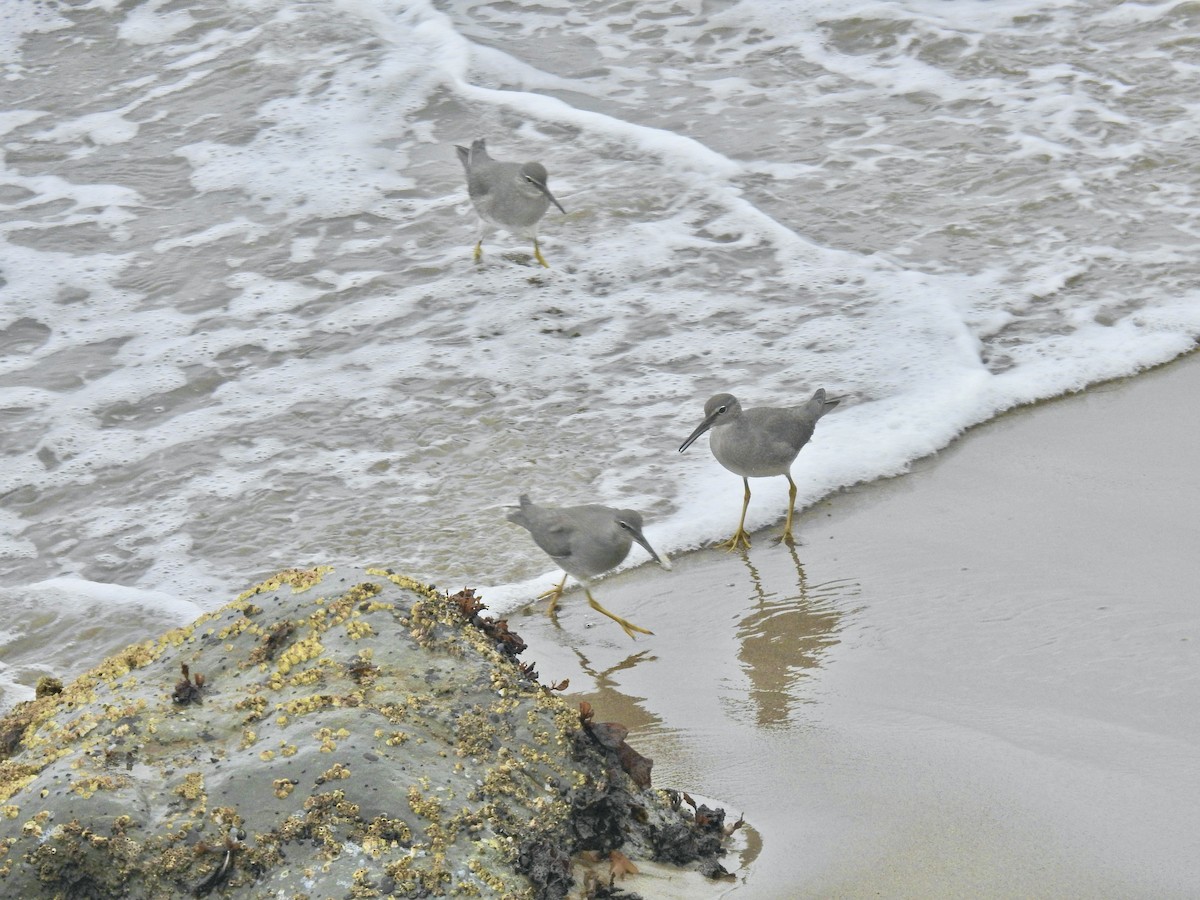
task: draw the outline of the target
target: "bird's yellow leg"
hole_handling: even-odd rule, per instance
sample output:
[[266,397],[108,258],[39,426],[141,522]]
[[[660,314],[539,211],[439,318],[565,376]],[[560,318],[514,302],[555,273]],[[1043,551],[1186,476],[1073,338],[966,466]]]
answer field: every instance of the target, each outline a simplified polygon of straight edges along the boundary
[[550,268],[547,262],[541,252],[537,239],[535,237],[533,241],[534,251],[534,255],[537,261],[545,268]]
[[789,473],[784,473],[789,483],[789,506],[784,531],[780,539],[781,543],[785,543],[789,546],[794,546],[794,540],[792,532],[792,524],[795,500],[797,493],[797,488]]
[[585,589],[585,593],[589,604],[592,608],[613,620],[622,627],[627,635],[631,638],[635,638],[634,632],[650,635],[654,634],[653,632],[635,625],[607,610],[596,601],[591,594],[589,589]]
[[537,600],[547,599],[550,601],[546,611],[550,617],[554,618],[557,605],[563,593],[568,575],[564,574],[562,581],[557,586],[538,596]]
[[748,478],[743,478],[745,488],[743,508],[737,530],[731,539],[718,545],[734,552],[741,546],[748,550],[751,543],[748,535],[744,529],[744,522],[751,495]]
[[474,248],[473,255],[473,259],[475,262],[479,262],[481,258],[482,254],[482,238],[477,243]]

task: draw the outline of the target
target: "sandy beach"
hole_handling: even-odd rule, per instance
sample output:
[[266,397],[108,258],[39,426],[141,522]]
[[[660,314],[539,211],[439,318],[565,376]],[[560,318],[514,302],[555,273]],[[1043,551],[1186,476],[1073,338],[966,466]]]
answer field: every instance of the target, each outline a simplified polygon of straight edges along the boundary
[[[656,633],[635,643],[587,607],[579,591],[565,596],[556,628],[536,607],[512,618],[545,680],[571,679],[570,694],[634,729],[629,742],[656,761],[655,786],[681,787],[721,801],[752,826],[737,877],[725,890],[740,898],[845,897],[1195,897],[1200,890],[1200,646],[1196,550],[1200,545],[1200,467],[1196,463],[1200,355],[1193,354],[1162,368],[1003,416],[971,432],[906,475],[846,491],[804,512],[794,552],[772,540],[779,528],[757,534],[748,556],[712,549],[681,556],[671,574],[649,565],[600,582],[595,594],[605,606]],[[625,885],[649,897],[672,894],[645,875]]]

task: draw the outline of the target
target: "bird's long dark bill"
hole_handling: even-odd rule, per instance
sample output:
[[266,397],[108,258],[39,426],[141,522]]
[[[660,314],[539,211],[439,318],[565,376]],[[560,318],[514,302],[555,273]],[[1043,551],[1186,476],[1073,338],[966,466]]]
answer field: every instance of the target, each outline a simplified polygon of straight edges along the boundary
[[542,186],[541,189],[549,200],[565,215],[565,210],[556,198],[551,193],[548,187]]
[[640,532],[634,532],[633,537],[649,554],[654,561],[664,568],[669,570],[671,567],[670,563],[659,556]]
[[695,440],[711,428],[715,419],[715,415],[704,420],[681,445],[678,452],[683,452],[696,441]]

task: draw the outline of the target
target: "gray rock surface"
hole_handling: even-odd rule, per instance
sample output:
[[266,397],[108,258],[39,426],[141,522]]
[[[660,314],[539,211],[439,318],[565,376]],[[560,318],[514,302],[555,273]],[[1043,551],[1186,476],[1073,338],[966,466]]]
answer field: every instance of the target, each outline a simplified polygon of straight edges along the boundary
[[423,897],[564,897],[573,883],[572,857],[582,851],[609,853],[715,868],[724,834],[719,816],[695,814],[669,793],[648,788],[650,763],[626,745],[621,726],[592,723],[514,660],[523,645],[504,625],[484,618],[470,591],[449,598],[388,571],[321,568],[283,572],[195,623],[116,654],[66,687],[50,684],[0,722],[0,896],[26,898],[173,898],[187,895],[259,898]]

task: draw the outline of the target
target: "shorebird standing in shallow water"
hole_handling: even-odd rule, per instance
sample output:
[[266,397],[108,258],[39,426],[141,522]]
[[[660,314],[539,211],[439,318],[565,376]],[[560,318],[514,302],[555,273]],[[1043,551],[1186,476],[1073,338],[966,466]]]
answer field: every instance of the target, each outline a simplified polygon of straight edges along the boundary
[[564,570],[563,579],[556,587],[542,596],[550,600],[547,612],[551,617],[563,592],[568,574],[583,582],[588,603],[591,607],[619,624],[632,639],[634,632],[653,634],[648,630],[635,625],[605,609],[592,597],[589,580],[623,563],[635,540],[664,568],[670,569],[670,562],[656,553],[642,533],[642,516],[634,510],[620,510],[600,505],[588,505],[560,508],[542,506],[532,503],[527,495],[521,495],[520,506],[507,515],[508,520],[528,530],[536,543]]
[[466,173],[469,196],[481,220],[479,236],[474,249],[474,259],[478,262],[482,254],[482,242],[489,225],[497,226],[533,241],[534,257],[543,267],[550,268],[540,250],[537,238],[537,225],[552,203],[565,215],[565,210],[550,192],[547,182],[549,174],[540,162],[513,163],[494,160],[488,155],[484,139],[476,139],[469,149],[456,144],[456,151]]
[[682,453],[700,436],[711,429],[710,447],[717,461],[730,471],[743,477],[745,489],[741,518],[734,536],[722,545],[733,551],[740,546],[750,547],[750,538],[743,528],[751,494],[748,478],[784,475],[789,482],[789,505],[785,527],[781,541],[793,544],[792,523],[797,489],[789,471],[799,452],[812,436],[816,422],[838,404],[839,400],[826,400],[824,389],[818,389],[804,406],[783,408],[763,407],[743,410],[735,395],[723,393],[710,397],[705,406],[705,418],[679,448]]

